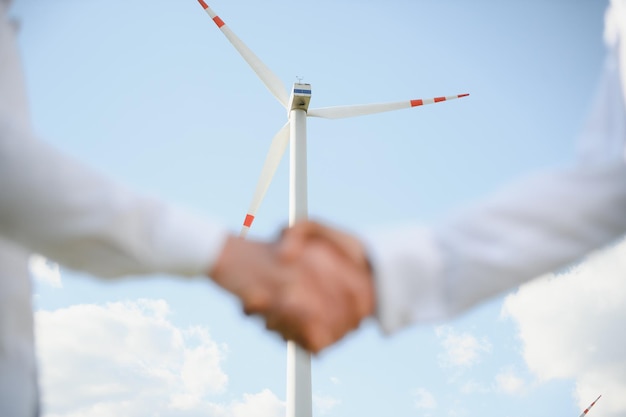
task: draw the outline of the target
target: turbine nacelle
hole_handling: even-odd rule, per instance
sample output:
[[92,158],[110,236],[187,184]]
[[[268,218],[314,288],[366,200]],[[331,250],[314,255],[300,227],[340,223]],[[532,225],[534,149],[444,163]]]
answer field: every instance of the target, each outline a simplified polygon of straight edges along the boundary
[[307,113],[311,97],[311,85],[306,83],[294,83],[291,95],[289,101],[289,106],[290,110],[303,110]]

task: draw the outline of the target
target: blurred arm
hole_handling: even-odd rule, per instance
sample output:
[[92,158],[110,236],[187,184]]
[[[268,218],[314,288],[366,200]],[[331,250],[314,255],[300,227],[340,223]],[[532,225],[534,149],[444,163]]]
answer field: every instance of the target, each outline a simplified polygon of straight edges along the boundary
[[626,138],[626,115],[622,85],[626,68],[619,68],[618,51],[614,49],[608,56],[604,74],[593,110],[581,138],[579,161],[571,167],[536,173],[469,208],[435,228],[406,227],[366,238],[374,273],[377,292],[377,315],[384,329],[390,332],[416,321],[441,320],[459,313],[487,298],[512,288],[528,280],[576,261],[589,252],[615,241],[626,233],[626,166],[624,160],[624,146]]
[[583,165],[537,174],[470,208],[436,228],[408,227],[369,237],[368,243],[377,289],[377,314],[383,328],[390,332],[416,321],[442,320],[459,313],[479,302],[531,279],[580,259],[586,253],[612,242],[626,232],[626,165],[619,160],[611,163]]
[[0,235],[25,247],[54,259],[70,267],[101,276],[113,276],[159,272],[183,275],[197,275],[210,270],[226,238],[226,233],[222,228],[184,210],[135,193],[107,179],[35,138],[31,132],[24,82],[12,24],[5,17],[7,2],[0,1]]
[[211,268],[226,238],[226,231],[219,226],[187,211],[135,193],[123,186],[103,177],[35,138],[26,130],[0,116],[0,234],[32,250],[56,260],[69,267],[101,276],[116,276],[132,274],[167,273],[182,275],[195,275],[205,273]]

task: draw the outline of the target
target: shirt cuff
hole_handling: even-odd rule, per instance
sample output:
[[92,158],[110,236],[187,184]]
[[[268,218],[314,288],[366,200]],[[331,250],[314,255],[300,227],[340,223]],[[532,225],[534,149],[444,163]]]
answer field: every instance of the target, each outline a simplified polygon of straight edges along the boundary
[[162,223],[158,229],[158,235],[155,240],[155,253],[161,254],[160,259],[154,259],[156,271],[185,276],[191,276],[206,275],[212,268],[222,250],[229,232],[226,228],[219,223],[209,220],[206,217],[183,208],[167,206],[168,213],[161,219]]
[[431,321],[442,318],[445,312],[445,288],[442,279],[443,262],[441,253],[430,230],[419,226],[412,226],[372,233],[363,237],[363,241],[367,249],[371,264],[376,292],[376,318],[385,333],[393,333],[408,325],[417,321]]

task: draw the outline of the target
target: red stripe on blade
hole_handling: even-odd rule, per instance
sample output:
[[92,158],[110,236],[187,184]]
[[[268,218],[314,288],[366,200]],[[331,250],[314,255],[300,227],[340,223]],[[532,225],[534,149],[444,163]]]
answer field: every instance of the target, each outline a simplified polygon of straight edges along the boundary
[[243,223],[245,227],[249,227],[251,226],[253,222],[255,217],[253,215],[247,214],[245,218],[244,223]]
[[218,15],[213,18],[213,20],[219,28],[220,28],[225,25],[225,24]]
[[435,103],[439,102],[446,101],[446,97],[436,97],[435,99],[434,97],[434,101]]
[[419,106],[423,105],[423,101],[422,99],[418,99],[416,100],[412,100],[410,101],[411,105],[411,107]]
[[208,5],[202,0],[198,0],[202,7],[206,10],[208,7]]

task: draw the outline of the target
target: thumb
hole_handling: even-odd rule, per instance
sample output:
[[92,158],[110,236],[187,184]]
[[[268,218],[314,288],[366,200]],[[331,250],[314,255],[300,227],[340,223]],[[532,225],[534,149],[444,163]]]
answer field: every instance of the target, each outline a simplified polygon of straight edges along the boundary
[[292,260],[301,255],[307,242],[311,240],[320,240],[329,245],[338,253],[352,262],[364,266],[368,265],[364,248],[360,241],[351,235],[333,228],[325,226],[319,223],[311,221],[304,221],[296,224],[290,228],[284,230],[278,246],[278,252],[281,257],[286,260]]

